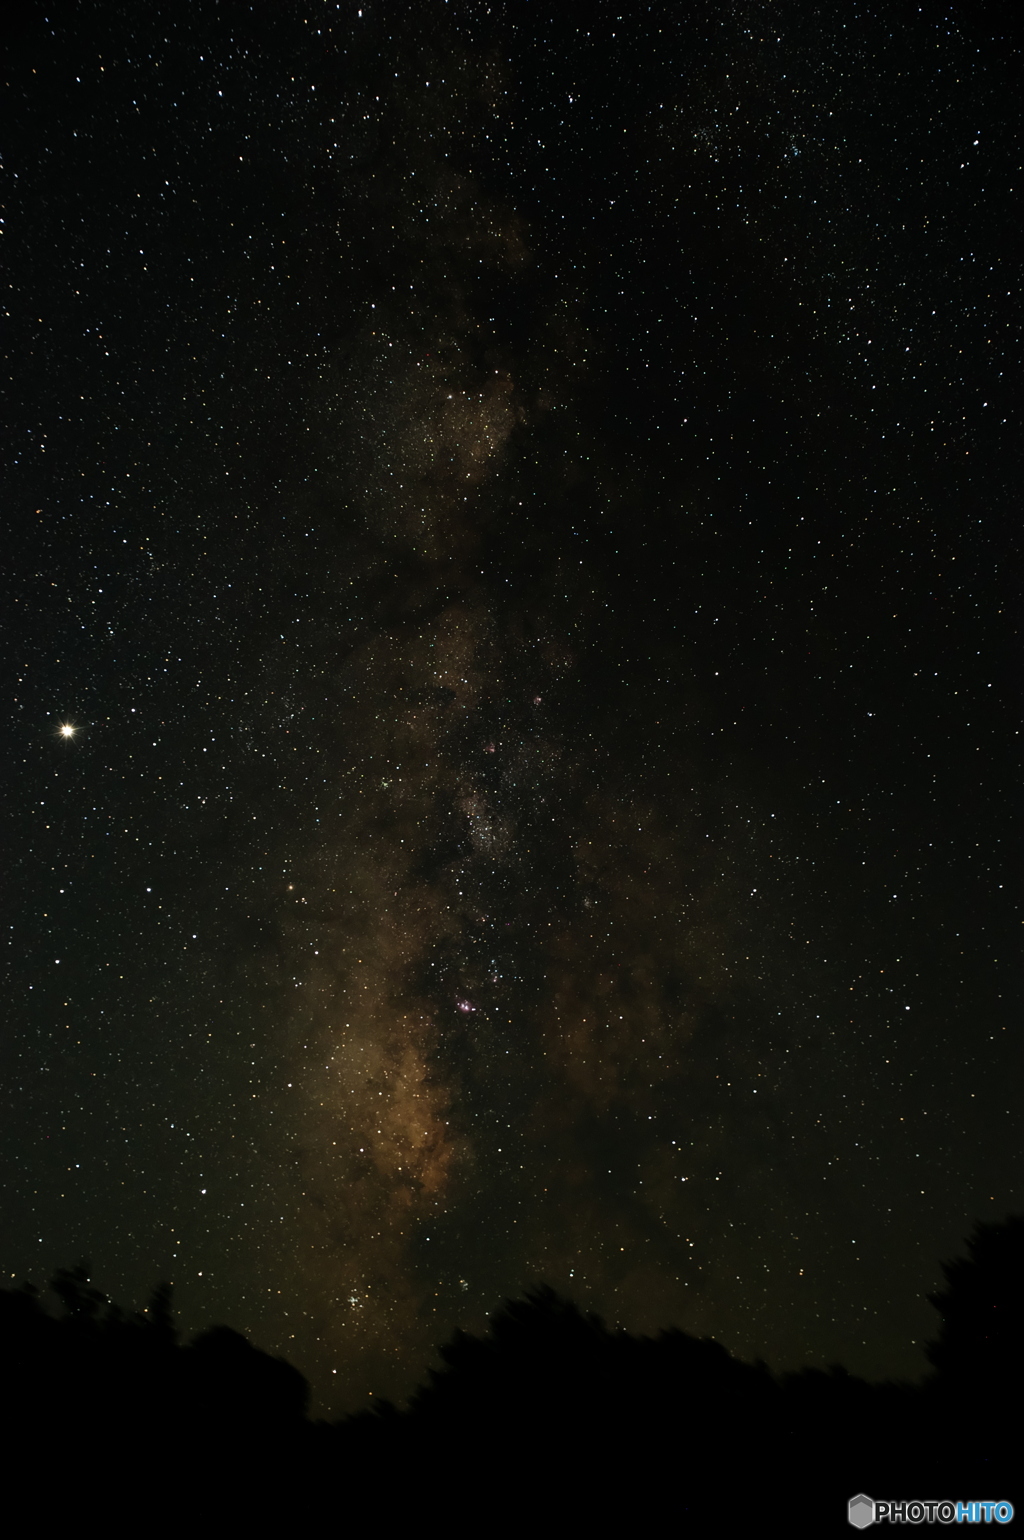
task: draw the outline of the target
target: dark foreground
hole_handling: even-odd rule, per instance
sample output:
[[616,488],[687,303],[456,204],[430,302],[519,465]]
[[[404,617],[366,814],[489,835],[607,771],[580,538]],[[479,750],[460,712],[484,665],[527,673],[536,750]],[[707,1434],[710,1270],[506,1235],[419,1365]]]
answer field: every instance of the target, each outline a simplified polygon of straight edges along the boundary
[[89,1287],[84,1269],[57,1274],[52,1286],[61,1310],[52,1313],[30,1287],[0,1293],[6,1510],[32,1512],[39,1524],[99,1522],[136,1534],[290,1527],[387,1534],[413,1523],[455,1534],[745,1533],[764,1528],[796,1534],[850,1533],[846,1502],[859,1491],[878,1499],[1008,1500],[1019,1509],[1024,1358],[1024,1216],[1000,1224],[975,1227],[966,1258],[945,1266],[947,1288],[933,1299],[941,1326],[928,1354],[934,1370],[922,1385],[868,1384],[837,1368],[779,1376],[734,1359],[719,1344],[671,1330],[649,1339],[612,1331],[546,1288],[497,1311],[485,1339],[460,1334],[441,1351],[444,1363],[403,1412],[389,1406],[332,1425],[307,1419],[308,1387],[299,1372],[222,1326],[182,1345],[171,1317],[169,1288],[159,1288],[143,1314],[128,1317]]

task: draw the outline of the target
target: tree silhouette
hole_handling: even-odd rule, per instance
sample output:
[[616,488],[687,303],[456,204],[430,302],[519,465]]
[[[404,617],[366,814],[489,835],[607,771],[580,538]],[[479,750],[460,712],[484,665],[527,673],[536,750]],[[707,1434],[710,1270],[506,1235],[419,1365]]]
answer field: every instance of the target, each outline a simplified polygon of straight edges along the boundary
[[870,1384],[837,1367],[778,1375],[733,1357],[722,1345],[673,1328],[648,1337],[614,1329],[544,1285],[503,1304],[482,1334],[456,1331],[404,1412],[388,1404],[333,1425],[309,1422],[307,1383],[298,1371],[222,1325],[182,1344],[173,1321],[170,1284],[158,1284],[145,1311],[126,1314],[91,1285],[87,1262],[56,1273],[50,1307],[32,1286],[0,1291],[0,1441],[14,1509],[20,1488],[37,1505],[63,1493],[70,1513],[119,1511],[135,1530],[158,1528],[166,1521],[263,1528],[339,1516],[339,1492],[350,1522],[369,1517],[380,1528],[436,1516],[467,1530],[536,1526],[597,1529],[654,1528],[667,1513],[698,1534],[720,1529],[725,1500],[733,1531],[764,1523],[764,1493],[797,1491],[808,1520],[786,1519],[790,1533],[846,1533],[845,1503],[858,1490],[894,1495],[1014,1496],[1007,1482],[1018,1460],[1021,1431],[1014,1401],[1024,1356],[1024,1216],[976,1226],[963,1257],[942,1265],[947,1287],[929,1298],[940,1314],[940,1332],[927,1351],[934,1372],[922,1385]]
[[967,1243],[968,1256],[941,1264],[947,1287],[927,1297],[941,1316],[939,1336],[926,1350],[926,1356],[942,1380],[964,1392],[1020,1383],[1024,1370],[1024,1216],[1017,1215],[998,1223],[977,1223]]

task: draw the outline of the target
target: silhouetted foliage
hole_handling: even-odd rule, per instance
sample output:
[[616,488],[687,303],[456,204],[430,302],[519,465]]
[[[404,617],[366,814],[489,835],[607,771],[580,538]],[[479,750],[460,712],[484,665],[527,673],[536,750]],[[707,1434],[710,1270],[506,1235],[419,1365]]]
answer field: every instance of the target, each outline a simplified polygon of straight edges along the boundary
[[143,1512],[151,1507],[162,1482],[161,1513],[229,1494],[236,1511],[245,1492],[271,1502],[280,1495],[281,1478],[302,1466],[302,1443],[309,1440],[308,1385],[296,1368],[261,1351],[228,1327],[217,1327],[181,1346],[171,1312],[171,1285],[158,1284],[144,1312],[127,1315],[89,1284],[88,1264],[57,1272],[51,1286],[61,1310],[51,1313],[39,1291],[29,1285],[0,1292],[0,1361],[4,1367],[0,1432],[7,1470],[15,1472],[37,1504],[59,1497],[66,1503]]
[[928,1297],[941,1316],[939,1338],[926,1349],[929,1361],[949,1383],[979,1391],[985,1386],[1020,1385],[1024,1368],[1024,1216],[1012,1216],[1002,1223],[978,1223],[967,1243],[968,1257],[941,1264],[947,1288]]
[[308,1387],[300,1372],[223,1325],[182,1344],[173,1322],[170,1285],[159,1284],[143,1312],[127,1315],[90,1285],[88,1264],[58,1271],[51,1284],[57,1311],[30,1285],[0,1292],[0,1362],[3,1368],[2,1439],[6,1470],[44,1505],[48,1495],[64,1495],[67,1512],[121,1512],[141,1531],[168,1520],[234,1523],[247,1516],[257,1527],[316,1517],[371,1518],[378,1529],[440,1509],[459,1531],[534,1525],[542,1502],[544,1526],[647,1529],[667,1515],[694,1533],[718,1531],[727,1499],[730,1529],[763,1523],[765,1493],[799,1492],[805,1523],[794,1508],[783,1527],[790,1533],[847,1533],[845,1502],[858,1489],[889,1496],[1010,1497],[1006,1485],[1017,1465],[1024,1277],[1024,1217],[975,1227],[964,1258],[943,1265],[947,1288],[930,1298],[942,1317],[938,1338],[927,1351],[935,1372],[921,1385],[869,1384],[838,1367],[777,1375],[733,1358],[720,1344],[673,1329],[646,1338],[613,1329],[543,1285],[496,1311],[485,1336],[457,1332],[403,1412],[388,1403],[332,1426],[308,1420]]

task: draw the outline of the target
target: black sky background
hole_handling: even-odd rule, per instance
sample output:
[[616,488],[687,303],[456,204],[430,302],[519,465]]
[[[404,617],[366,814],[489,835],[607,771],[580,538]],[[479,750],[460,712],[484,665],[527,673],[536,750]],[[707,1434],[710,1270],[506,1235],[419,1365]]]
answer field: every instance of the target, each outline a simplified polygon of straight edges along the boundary
[[675,1323],[777,1367],[837,1361],[870,1376],[921,1374],[940,1265],[973,1224],[1020,1208],[1017,772],[1017,258],[1019,32],[1005,6],[755,4],[592,7],[584,24],[555,6],[204,4],[30,7],[6,41],[4,133],[10,389],[5,440],[4,668],[10,715],[5,837],[10,961],[2,1067],[2,1262],[12,1281],[88,1256],[99,1285],[127,1303],[169,1276],[186,1327],[224,1320],[300,1366],[328,1410],[410,1391],[436,1342],[540,1277],[634,1331]]

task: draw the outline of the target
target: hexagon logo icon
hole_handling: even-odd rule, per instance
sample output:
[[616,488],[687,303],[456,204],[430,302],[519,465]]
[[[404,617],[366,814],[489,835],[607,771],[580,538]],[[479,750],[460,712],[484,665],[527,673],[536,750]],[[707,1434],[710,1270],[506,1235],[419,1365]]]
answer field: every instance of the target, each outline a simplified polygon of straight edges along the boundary
[[848,1509],[848,1522],[860,1530],[875,1522],[875,1504],[871,1498],[862,1493],[849,1500]]

